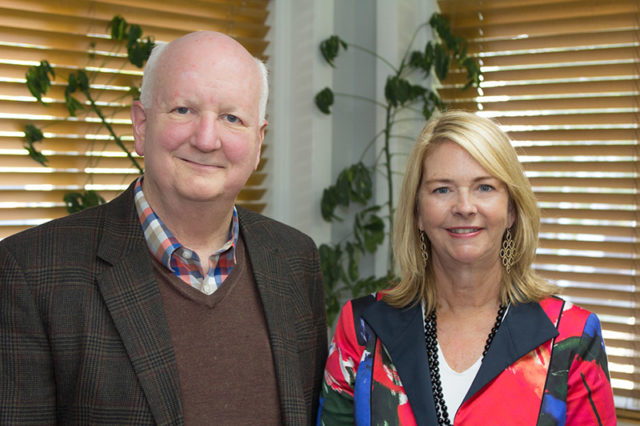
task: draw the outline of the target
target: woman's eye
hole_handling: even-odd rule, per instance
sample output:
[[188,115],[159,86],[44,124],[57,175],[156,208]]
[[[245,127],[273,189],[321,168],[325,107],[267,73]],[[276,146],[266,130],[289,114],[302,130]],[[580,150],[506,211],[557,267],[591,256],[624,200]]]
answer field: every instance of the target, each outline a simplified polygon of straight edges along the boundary
[[187,114],[189,112],[189,108],[187,107],[178,107],[174,110],[179,114]]
[[444,194],[449,192],[449,188],[445,187],[441,187],[434,189],[434,193]]
[[487,184],[481,184],[479,187],[480,191],[484,192],[488,192],[493,190],[495,188],[491,185]]

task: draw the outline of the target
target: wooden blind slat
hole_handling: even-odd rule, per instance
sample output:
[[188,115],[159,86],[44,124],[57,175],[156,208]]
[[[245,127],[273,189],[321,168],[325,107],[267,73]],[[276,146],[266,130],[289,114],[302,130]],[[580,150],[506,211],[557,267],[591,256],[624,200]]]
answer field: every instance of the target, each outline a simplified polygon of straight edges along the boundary
[[578,225],[561,224],[553,223],[545,223],[543,222],[540,229],[542,233],[557,233],[601,235],[611,237],[628,237],[631,235],[640,236],[640,230],[636,229],[630,233],[629,227],[613,226]]
[[570,208],[544,207],[541,209],[543,217],[556,219],[560,218],[586,220],[602,220],[623,221],[632,222],[638,220],[638,211],[623,210],[575,208],[569,209]]
[[578,178],[564,177],[559,178],[557,177],[530,177],[529,180],[535,190],[536,187],[551,187],[555,186],[559,187],[584,188],[592,188],[627,189],[637,190],[638,184],[637,179],[611,178],[586,178],[582,177]]
[[[609,157],[627,157],[637,155],[639,151],[637,146],[628,144],[620,145],[609,144],[605,145],[581,144],[580,143],[573,145],[531,145],[516,149],[520,155],[533,156],[546,156],[550,157],[563,156],[575,156],[588,157],[592,156]],[[499,121],[503,124],[509,123],[508,119],[503,118]],[[615,124],[615,118],[611,123]]]

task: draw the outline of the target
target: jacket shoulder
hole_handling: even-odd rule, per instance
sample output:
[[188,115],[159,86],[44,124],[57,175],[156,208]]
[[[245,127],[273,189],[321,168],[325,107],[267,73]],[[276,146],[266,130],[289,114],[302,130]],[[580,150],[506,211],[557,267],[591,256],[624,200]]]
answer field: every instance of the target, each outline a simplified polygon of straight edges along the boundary
[[560,333],[556,340],[558,342],[573,336],[574,337],[581,336],[592,323],[599,327],[599,321],[596,315],[588,310],[556,296],[551,296],[541,301],[540,304],[543,309]]
[[315,248],[315,244],[311,238],[306,234],[288,225],[240,206],[236,206],[238,213],[241,233],[246,237],[263,242],[269,246],[276,245],[280,247],[294,247],[298,249],[302,246],[306,246]]
[[65,253],[71,260],[77,256],[78,260],[83,259],[96,248],[103,233],[108,232],[120,233],[122,238],[127,238],[134,234],[135,226],[140,227],[135,220],[135,209],[133,205],[132,193],[128,190],[107,203],[59,218],[47,222],[10,236],[0,241],[0,246],[12,252],[15,257],[23,259],[40,259],[57,257]]

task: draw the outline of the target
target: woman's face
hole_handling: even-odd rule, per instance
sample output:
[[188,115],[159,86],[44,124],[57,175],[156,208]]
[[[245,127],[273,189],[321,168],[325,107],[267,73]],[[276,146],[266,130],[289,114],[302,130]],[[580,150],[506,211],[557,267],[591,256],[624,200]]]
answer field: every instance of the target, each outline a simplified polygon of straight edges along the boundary
[[424,174],[418,190],[418,227],[425,231],[431,243],[431,255],[435,263],[450,267],[478,266],[484,269],[493,267],[500,262],[499,254],[503,234],[506,229],[512,226],[515,216],[505,184],[492,176],[465,150],[454,142],[447,141],[438,145],[424,160]]

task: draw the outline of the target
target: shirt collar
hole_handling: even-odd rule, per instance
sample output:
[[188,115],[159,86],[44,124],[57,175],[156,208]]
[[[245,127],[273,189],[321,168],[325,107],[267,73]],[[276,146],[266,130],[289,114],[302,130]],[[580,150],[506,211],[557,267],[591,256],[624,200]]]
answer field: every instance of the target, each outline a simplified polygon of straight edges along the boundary
[[[171,259],[175,251],[183,247],[153,210],[146,200],[142,187],[143,175],[136,180],[134,191],[134,202],[136,209],[148,247],[154,257],[163,265],[169,269],[173,270]],[[239,222],[236,208],[234,205],[228,240],[214,255],[218,255],[230,249],[230,254],[235,265],[236,261],[236,249],[239,232]],[[205,263],[207,260],[201,259]]]

